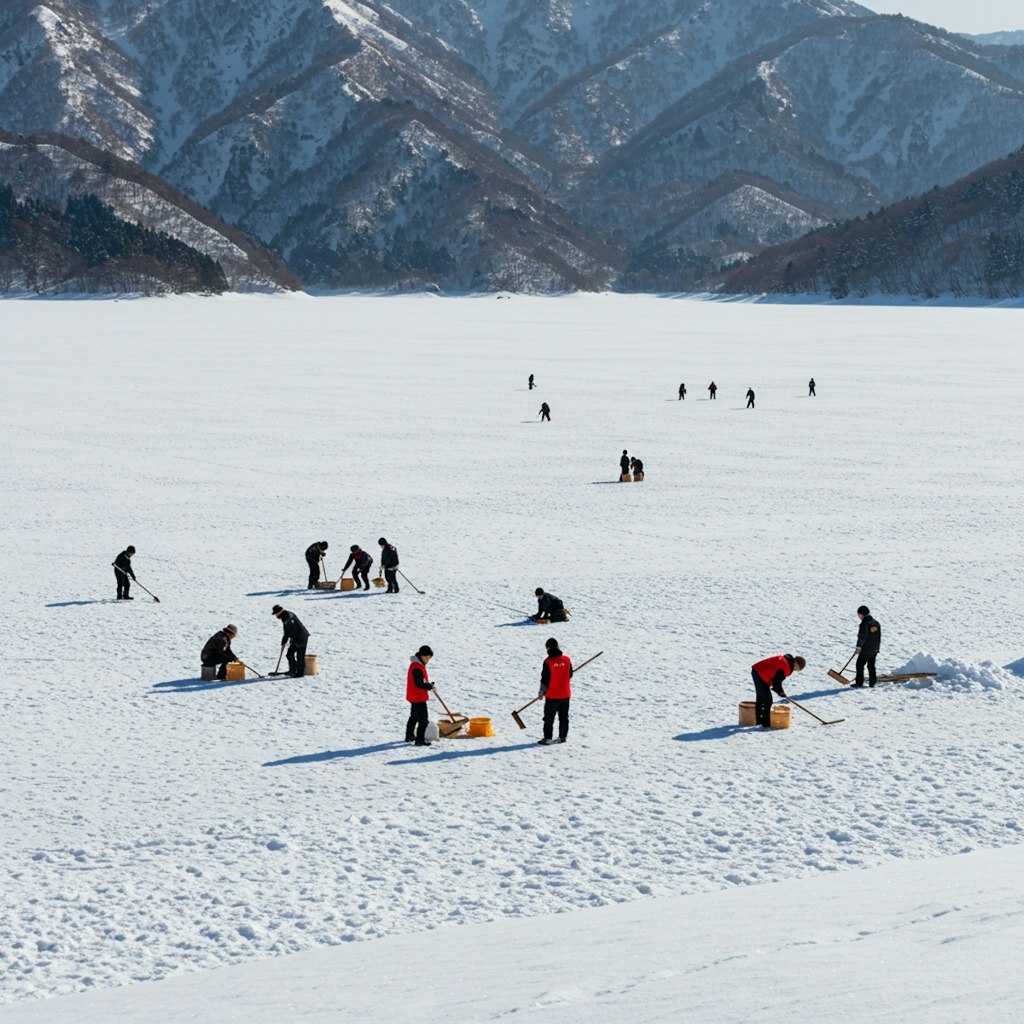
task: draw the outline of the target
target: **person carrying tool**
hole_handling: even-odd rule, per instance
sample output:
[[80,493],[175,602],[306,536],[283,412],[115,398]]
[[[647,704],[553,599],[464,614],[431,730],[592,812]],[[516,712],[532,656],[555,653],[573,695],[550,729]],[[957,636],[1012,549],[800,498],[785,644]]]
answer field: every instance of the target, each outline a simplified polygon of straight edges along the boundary
[[133,600],[129,593],[131,580],[136,579],[131,563],[131,559],[136,550],[134,546],[128,545],[116,558],[113,563],[115,579],[117,587],[117,600]]
[[308,547],[305,554],[306,559],[309,569],[309,577],[307,589],[315,589],[320,577],[320,567],[323,557],[329,546],[327,541],[321,541],[313,544]]
[[370,590],[368,573],[374,559],[357,545],[350,545],[350,555],[343,568],[342,575],[352,566],[352,574],[358,588],[361,576],[364,590]]
[[686,388],[685,383],[680,383],[678,391],[678,400],[685,400]]
[[709,395],[709,400],[716,400],[717,386],[713,380],[708,387]]
[[748,390],[746,394],[747,402],[746,408],[755,408],[755,394],[752,388],[748,388]]
[[754,664],[751,671],[755,687],[756,700],[755,705],[755,723],[765,728],[770,728],[770,714],[773,701],[772,695],[773,691],[783,698],[787,696],[782,687],[782,682],[795,671],[802,671],[807,664],[803,657],[784,654],[767,658]]
[[543,402],[539,412],[542,422],[546,421],[550,422],[551,419],[550,414],[550,408],[547,402]]
[[816,384],[813,376],[810,380],[808,385],[809,389],[809,393],[808,397],[816,396]]
[[869,686],[873,687],[877,684],[876,667],[876,659],[880,649],[881,632],[880,625],[871,615],[868,606],[862,605],[856,610],[860,621],[858,632],[856,650],[857,654],[855,683],[851,684],[851,688],[862,688],[864,684],[864,670],[866,665],[868,672]]
[[[538,697],[545,697],[543,716],[543,738],[537,742],[540,746],[566,742],[569,729],[569,709],[571,694],[570,682],[573,672],[571,660],[560,649],[556,639],[550,638],[545,642],[546,656],[543,665]],[[557,741],[553,739],[553,728],[556,715],[559,723],[559,733]]]
[[209,638],[201,651],[201,664],[205,667],[218,666],[217,679],[226,679],[226,665],[230,662],[240,661],[231,649],[231,643],[238,633],[237,626],[230,624]]
[[282,622],[283,627],[282,648],[288,643],[287,658],[289,669],[289,675],[293,677],[302,677],[305,673],[305,656],[310,633],[295,614],[284,609],[279,605],[274,605],[271,613]]
[[568,617],[562,601],[555,596],[545,592],[543,588],[538,587],[535,591],[538,603],[538,612],[530,618],[535,622],[565,622]]
[[620,458],[620,470],[622,477],[630,473],[630,459],[627,450],[624,449]]
[[398,593],[397,575],[399,566],[399,558],[397,550],[393,545],[389,544],[385,537],[380,537],[378,543],[382,549],[380,565],[387,584],[386,593]]
[[429,746],[430,742],[424,737],[428,722],[428,709],[429,691],[433,689],[433,685],[429,680],[427,666],[433,656],[433,651],[428,645],[422,645],[416,654],[411,657],[407,674],[406,699],[410,705],[410,714],[406,727],[405,742],[414,742],[416,746]]

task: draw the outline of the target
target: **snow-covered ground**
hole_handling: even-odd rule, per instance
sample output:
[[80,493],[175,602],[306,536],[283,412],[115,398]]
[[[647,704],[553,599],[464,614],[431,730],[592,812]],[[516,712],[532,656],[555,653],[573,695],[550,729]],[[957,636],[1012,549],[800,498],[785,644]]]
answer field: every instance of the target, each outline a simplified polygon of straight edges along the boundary
[[[0,414],[5,513],[0,528],[11,669],[0,681],[5,771],[0,778],[0,998],[12,1002],[194,971],[326,945],[503,918],[533,918],[470,930],[446,949],[499,948],[510,927],[545,941],[613,941],[619,925],[688,913],[735,920],[762,903],[788,945],[816,911],[813,899],[787,924],[784,907],[797,891],[744,888],[779,879],[814,879],[820,910],[887,873],[833,874],[876,865],[916,878],[909,861],[1020,844],[1024,801],[1020,616],[1024,365],[1019,310],[773,306],[588,295],[554,299],[333,298],[296,296],[91,303],[5,303],[0,324]],[[547,628],[521,624],[538,584],[564,598],[575,618],[553,632],[575,660],[606,652],[576,679],[570,742],[538,749],[539,705],[520,733],[508,713],[535,695]],[[280,631],[269,609],[279,601],[304,619],[322,667],[316,678],[207,685],[196,680],[201,643],[230,620],[241,629],[235,650],[261,672],[274,668]],[[493,716],[498,736],[414,750],[401,743],[407,658],[424,641],[436,650],[430,673],[452,709]],[[398,545],[404,571],[427,594],[306,593],[303,550],[326,537],[332,576],[351,542],[377,549],[382,533]],[[806,656],[809,668],[790,690],[820,716],[847,720],[825,729],[797,710],[791,730],[769,734],[735,728],[737,701],[750,697],[750,662],[782,650]],[[938,668],[930,684],[845,692],[824,674],[850,655],[862,601],[883,623],[882,668]],[[914,954],[913,907],[868,901],[858,928],[890,936],[886,955]],[[111,559],[133,542],[137,575],[162,601],[114,602]],[[982,874],[986,860],[934,860],[928,883]],[[1011,931],[1021,897],[992,885],[982,900]],[[355,965],[433,945],[413,936],[352,957]],[[644,484],[615,483],[622,447],[645,460]],[[539,958],[534,981],[541,1002],[563,983]],[[968,930],[994,957],[1014,944],[993,942],[982,913]],[[543,914],[638,901],[641,906],[554,919]],[[724,958],[709,957],[708,985],[728,977]],[[33,1020],[24,1002],[0,1017]],[[553,423],[536,421],[541,400],[551,404]],[[698,991],[699,974],[666,993]]]

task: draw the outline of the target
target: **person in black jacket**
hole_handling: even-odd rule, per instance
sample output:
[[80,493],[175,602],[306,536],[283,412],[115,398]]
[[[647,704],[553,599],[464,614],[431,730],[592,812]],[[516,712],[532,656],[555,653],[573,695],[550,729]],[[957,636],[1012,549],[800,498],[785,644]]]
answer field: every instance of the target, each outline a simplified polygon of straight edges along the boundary
[[871,616],[867,606],[863,605],[858,608],[857,612],[860,622],[857,639],[857,647],[856,678],[851,687],[860,688],[864,686],[864,670],[866,665],[868,670],[869,686],[873,687],[877,684],[876,667],[876,658],[880,649],[881,632],[879,623]]
[[816,396],[816,384],[813,376],[810,380],[808,385],[809,389],[809,393],[808,397]]
[[543,402],[539,412],[540,417],[542,422],[546,421],[550,422],[550,408],[547,402]]
[[328,547],[328,541],[321,541],[313,544],[308,547],[305,554],[306,559],[309,569],[309,577],[307,589],[315,589],[320,577],[320,566],[324,555]]
[[131,559],[136,550],[134,546],[129,545],[116,558],[113,563],[115,579],[117,587],[117,600],[134,600],[130,595],[130,581],[136,578],[131,565]]
[[755,394],[752,388],[748,388],[746,395],[747,400],[747,404],[746,408],[755,408]]
[[564,622],[567,618],[563,603],[560,599],[553,595],[546,593],[543,589],[538,587],[535,591],[538,603],[538,612],[531,618],[536,622]]
[[622,455],[620,458],[620,467],[621,475],[626,476],[630,471],[630,459],[627,450],[623,450]]
[[372,557],[357,545],[350,545],[350,555],[343,568],[342,577],[351,564],[353,576],[358,588],[361,576],[364,590],[370,590],[368,572],[373,562]]
[[709,396],[709,400],[716,400],[716,396],[718,388],[713,380],[708,386]]
[[231,649],[231,644],[238,631],[236,625],[230,624],[209,638],[201,651],[201,664],[205,667],[218,666],[217,678],[222,680],[226,678],[226,664],[239,660]]
[[644,465],[641,459],[632,457],[630,461],[630,466],[634,480],[643,480],[644,469]]
[[430,746],[430,742],[425,737],[425,731],[428,724],[428,711],[429,691],[434,688],[431,682],[426,668],[433,656],[433,650],[427,645],[422,645],[411,659],[407,675],[406,698],[410,705],[410,715],[406,725],[405,742],[413,742],[418,746]]
[[378,543],[382,549],[380,563],[387,585],[386,593],[399,593],[399,587],[397,583],[397,576],[399,564],[399,558],[397,550],[393,545],[389,544],[386,538],[380,537]]
[[686,388],[685,383],[680,383],[678,393],[678,400],[685,400]]
[[530,373],[528,380],[528,389],[531,390],[535,388],[534,374]]
[[309,636],[309,632],[295,614],[284,609],[280,605],[275,605],[272,610],[272,614],[281,620],[283,626],[282,649],[288,642],[287,658],[289,669],[289,675],[293,677],[302,677],[305,673],[305,657]]

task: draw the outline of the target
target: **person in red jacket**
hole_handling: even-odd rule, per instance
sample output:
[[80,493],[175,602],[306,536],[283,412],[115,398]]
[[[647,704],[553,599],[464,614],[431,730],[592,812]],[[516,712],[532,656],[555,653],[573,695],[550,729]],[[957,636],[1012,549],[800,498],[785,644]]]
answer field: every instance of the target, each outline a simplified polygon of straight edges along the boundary
[[752,677],[755,685],[756,701],[755,712],[756,724],[770,729],[770,713],[773,702],[772,691],[783,697],[787,697],[781,683],[795,671],[802,671],[806,664],[804,657],[785,654],[771,657],[755,663],[752,667]]
[[[539,745],[550,745],[555,742],[565,743],[569,728],[569,707],[571,695],[570,681],[573,673],[571,661],[560,649],[556,639],[551,638],[546,641],[547,656],[543,664],[539,695],[545,697],[543,717],[543,738],[538,741]],[[559,735],[556,742],[553,738],[553,726],[556,715],[559,722]]]
[[411,659],[407,674],[406,699],[410,705],[410,715],[406,727],[405,742],[413,742],[418,746],[427,746],[431,743],[424,737],[428,721],[428,708],[429,692],[433,687],[429,680],[427,665],[433,657],[432,648],[424,644]]

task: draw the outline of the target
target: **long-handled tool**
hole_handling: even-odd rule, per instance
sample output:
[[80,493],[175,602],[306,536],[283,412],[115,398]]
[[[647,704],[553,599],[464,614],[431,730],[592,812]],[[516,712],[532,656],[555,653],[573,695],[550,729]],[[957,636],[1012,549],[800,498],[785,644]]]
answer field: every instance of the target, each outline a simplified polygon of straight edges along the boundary
[[134,579],[134,582],[145,592],[154,599],[155,603],[160,603],[160,599],[136,579],[129,574],[121,567],[112,562],[115,569],[122,573],[127,578]]
[[[529,707],[541,699],[543,695],[538,695],[523,706],[511,713],[514,720],[520,729],[525,729],[526,726],[521,717],[521,713]],[[602,650],[573,669],[573,676],[591,662],[602,655]]]
[[239,664],[241,664],[243,668],[252,673],[254,677],[261,678],[268,678],[251,667],[241,660],[236,658]]
[[837,672],[835,670],[829,669],[827,673],[829,677],[839,682],[843,685],[848,685],[852,682],[842,675],[854,658],[858,652],[855,650],[842,669]]
[[275,676],[288,674],[288,672],[280,672],[280,666],[285,650],[285,644],[282,643],[279,654],[279,657],[274,671],[270,673],[271,676]]
[[821,725],[826,726],[843,722],[845,718],[834,720],[825,720],[820,717],[799,703],[791,697],[787,695],[784,699],[790,703],[796,706],[806,713],[817,720]]
[[399,568],[398,572],[403,578],[417,593],[421,594],[425,594],[425,591],[421,590],[414,585],[408,578]]
[[[451,725],[456,727],[453,731],[457,731],[464,725],[469,722],[468,716],[462,715],[456,715],[452,713],[437,690],[435,684],[433,692],[443,707]],[[442,725],[439,722],[439,731]]]

